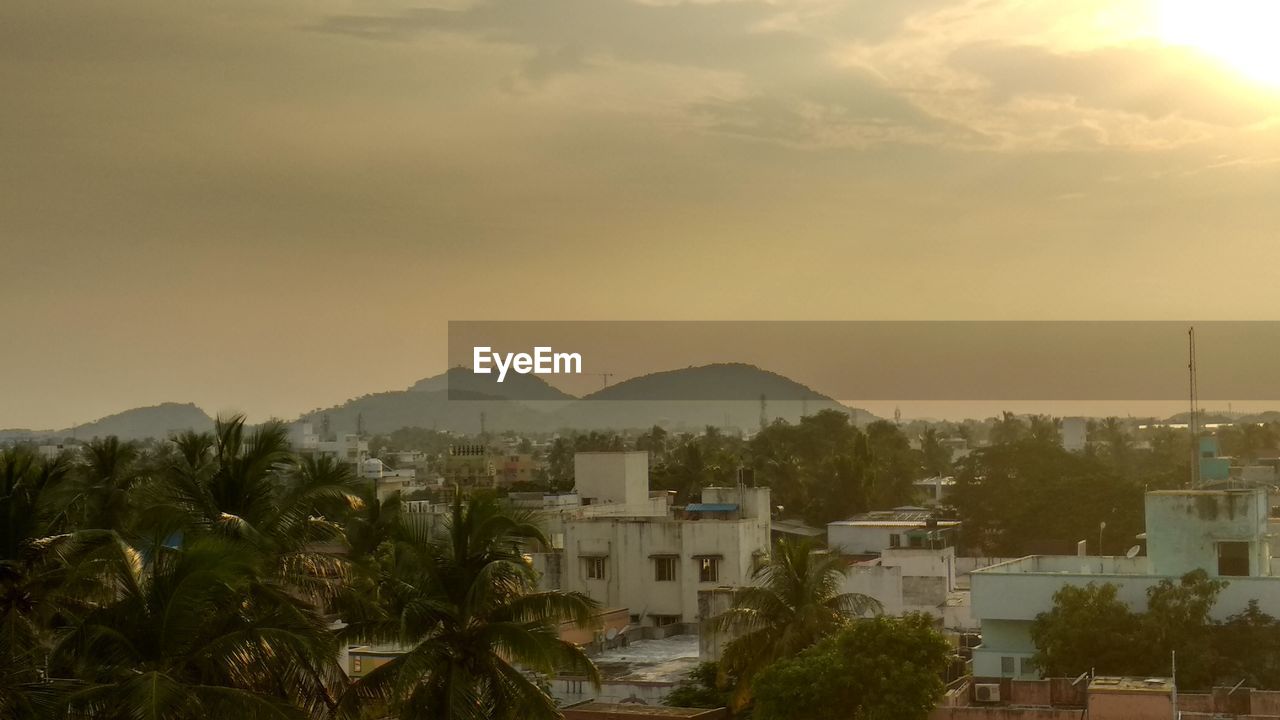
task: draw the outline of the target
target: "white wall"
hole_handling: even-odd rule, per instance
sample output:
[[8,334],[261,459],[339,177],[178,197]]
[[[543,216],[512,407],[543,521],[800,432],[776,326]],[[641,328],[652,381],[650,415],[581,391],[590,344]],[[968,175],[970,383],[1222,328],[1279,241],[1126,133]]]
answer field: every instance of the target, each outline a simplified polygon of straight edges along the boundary
[[585,452],[575,454],[575,487],[584,504],[613,503],[627,505],[642,504],[649,498],[648,452]]
[[[685,521],[663,518],[594,518],[564,522],[565,546],[562,576],[564,589],[583,592],[610,607],[628,607],[632,615],[642,615],[644,624],[653,615],[679,616],[682,622],[695,622],[698,618],[697,592],[701,589],[747,585],[753,571],[756,553],[768,553],[770,527],[767,519]],[[676,578],[671,581],[656,581],[654,555],[676,556]],[[700,582],[698,555],[719,556],[717,581]],[[593,555],[605,556],[605,579],[591,579],[586,576],[586,558]]]

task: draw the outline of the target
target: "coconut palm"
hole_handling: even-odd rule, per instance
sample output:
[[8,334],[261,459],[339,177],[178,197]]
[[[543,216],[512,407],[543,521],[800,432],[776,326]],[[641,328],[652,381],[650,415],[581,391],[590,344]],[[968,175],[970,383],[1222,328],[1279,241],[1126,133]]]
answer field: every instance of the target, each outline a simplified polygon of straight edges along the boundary
[[359,504],[357,481],[349,466],[328,456],[296,458],[289,450],[287,430],[280,422],[269,422],[249,432],[243,416],[218,419],[213,434],[187,432],[175,438],[177,457],[166,476],[151,487],[144,525],[151,529],[151,547],[161,547],[180,534],[210,534],[243,542],[276,558],[276,576],[315,598],[331,594],[344,569],[339,550],[344,539],[341,526],[330,517]]
[[67,486],[66,506],[73,510],[75,524],[80,528],[125,530],[129,525],[132,514],[131,491],[143,478],[140,463],[140,453],[136,443],[122,442],[115,435],[106,438],[90,440],[82,449],[83,462],[76,467]]
[[331,689],[340,686],[336,641],[323,618],[278,589],[257,579],[270,572],[269,559],[244,543],[208,535],[147,557],[121,542],[88,561],[113,578],[111,597],[76,622],[52,649],[49,668],[55,676],[74,678],[81,684],[63,702],[71,716],[88,720],[199,720],[228,717],[246,720],[325,717],[335,705]]
[[51,536],[56,520],[49,507],[48,497],[64,479],[68,468],[61,460],[44,460],[26,447],[0,453],[0,718],[33,718],[49,698],[42,696],[39,680],[52,625],[67,598],[61,594],[66,568],[60,552],[65,544]]
[[420,718],[464,720],[559,717],[554,701],[527,673],[549,674],[563,669],[585,675],[598,684],[598,673],[579,647],[558,638],[558,626],[563,622],[588,623],[597,604],[579,593],[536,592],[536,575],[522,554],[522,544],[547,542],[530,515],[503,506],[490,497],[474,497],[465,505],[455,498],[442,538],[430,538],[427,526],[409,526],[410,542],[400,543],[383,558],[386,566],[376,590],[387,614],[382,621],[352,625],[353,634],[371,642],[399,642],[408,648],[404,654],[370,672],[354,686],[345,701],[352,706],[370,702],[383,704],[404,720]]
[[725,677],[736,678],[735,703],[742,706],[750,699],[749,686],[755,675],[766,666],[780,659],[794,656],[835,631],[852,619],[881,612],[882,606],[874,598],[861,594],[840,592],[841,582],[847,572],[847,563],[838,555],[819,552],[813,541],[783,539],[775,545],[772,557],[758,569],[753,578],[755,584],[737,591],[732,607],[716,619],[717,628],[735,637],[726,647],[720,664]]

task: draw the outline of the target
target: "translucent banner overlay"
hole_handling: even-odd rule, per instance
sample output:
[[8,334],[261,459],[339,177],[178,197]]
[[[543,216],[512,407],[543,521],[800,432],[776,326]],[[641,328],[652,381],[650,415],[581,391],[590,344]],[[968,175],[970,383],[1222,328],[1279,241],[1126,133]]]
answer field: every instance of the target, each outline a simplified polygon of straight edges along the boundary
[[896,401],[1187,400],[1189,393],[1189,329],[1194,326],[1199,394],[1203,399],[1280,400],[1280,321],[1113,321],[454,321],[449,323],[449,399],[557,400],[566,395],[599,400],[804,400],[820,395],[841,400]]

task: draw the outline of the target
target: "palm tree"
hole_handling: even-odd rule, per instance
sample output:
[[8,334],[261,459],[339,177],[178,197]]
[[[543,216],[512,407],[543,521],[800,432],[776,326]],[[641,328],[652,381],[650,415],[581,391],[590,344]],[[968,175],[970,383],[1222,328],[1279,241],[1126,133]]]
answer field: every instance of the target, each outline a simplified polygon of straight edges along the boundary
[[750,700],[749,686],[755,675],[766,666],[780,659],[794,656],[837,630],[852,619],[881,612],[882,604],[868,595],[840,592],[841,582],[848,570],[844,559],[840,555],[818,552],[814,541],[782,539],[775,545],[773,555],[754,575],[755,584],[737,591],[733,606],[716,619],[717,629],[730,633],[735,638],[726,646],[721,662],[722,673],[737,680],[734,702],[740,708]]
[[132,509],[130,498],[132,489],[143,479],[139,464],[140,454],[136,443],[122,442],[115,435],[102,439],[95,439],[86,444],[82,451],[84,462],[77,466],[68,485],[70,496],[66,501],[67,506],[74,509],[76,523],[79,528],[123,530],[129,526]]
[[50,510],[49,496],[65,478],[68,468],[62,460],[44,460],[27,447],[0,453],[0,718],[31,718],[51,701],[39,682],[53,623],[60,612],[67,610],[68,597],[62,594],[66,568],[62,553],[67,543],[51,536],[56,520]]
[[460,497],[455,498],[443,538],[430,538],[426,526],[409,526],[410,542],[400,543],[389,556],[377,590],[387,615],[383,620],[352,624],[352,634],[372,642],[398,642],[409,647],[404,654],[370,672],[356,684],[345,700],[350,708],[364,702],[383,703],[405,720],[421,718],[463,720],[560,717],[554,701],[527,673],[549,674],[562,670],[583,674],[598,684],[598,672],[580,648],[559,638],[558,627],[564,621],[587,625],[597,604],[579,593],[536,592],[536,575],[522,553],[522,544],[547,542],[530,515],[504,507],[491,497],[477,496],[464,505]]
[[148,559],[121,541],[89,562],[112,579],[112,597],[87,613],[53,647],[49,668],[56,676],[75,678],[81,685],[64,700],[70,715],[87,720],[202,720],[206,718],[299,719],[326,717],[336,706],[334,690],[342,688],[335,636],[327,630],[325,618],[258,578],[270,572],[269,560],[245,543],[209,536],[184,543],[182,549],[165,549]]
[[314,599],[331,596],[345,569],[340,550],[344,539],[341,526],[332,518],[360,504],[357,482],[349,466],[329,456],[296,458],[289,450],[287,430],[281,422],[269,422],[248,433],[243,415],[218,420],[213,434],[187,432],[175,438],[179,456],[164,479],[151,488],[146,524],[152,529],[151,547],[162,547],[179,534],[212,535],[241,541],[276,558],[276,575],[300,591],[304,590]]

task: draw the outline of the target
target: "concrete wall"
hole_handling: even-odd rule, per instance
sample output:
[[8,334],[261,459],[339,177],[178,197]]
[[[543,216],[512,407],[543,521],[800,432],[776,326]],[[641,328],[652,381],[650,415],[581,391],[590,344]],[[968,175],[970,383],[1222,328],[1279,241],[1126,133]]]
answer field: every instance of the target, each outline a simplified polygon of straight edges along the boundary
[[558,677],[551,680],[551,696],[564,705],[587,701],[595,701],[609,703],[619,703],[624,700],[638,699],[647,705],[661,705],[663,700],[678,684],[673,682],[664,682],[609,680],[603,681],[601,687],[598,691],[584,677]]
[[[828,546],[833,550],[838,550],[846,554],[859,555],[877,554],[890,547],[890,535],[895,534],[902,536],[913,526],[891,527],[880,525],[857,525],[833,523],[827,525],[827,536]],[[905,537],[902,537],[902,544],[906,544]]]
[[728,503],[740,505],[740,517],[758,519],[771,517],[770,494],[770,489],[766,487],[707,487],[702,490],[701,499],[702,503]]
[[648,452],[585,452],[575,454],[575,487],[584,504],[611,503],[626,505],[642,504],[648,499]]
[[904,613],[903,581],[901,568],[876,565],[859,565],[851,567],[841,582],[840,593],[857,593],[871,596],[881,603],[886,615],[896,616]]
[[1148,493],[1146,497],[1146,530],[1152,573],[1165,576],[1179,576],[1195,569],[1203,569],[1216,576],[1218,565],[1218,543],[1230,541],[1250,543],[1250,576],[1267,575],[1270,571],[1270,549],[1266,539],[1269,511],[1269,504],[1265,488],[1247,490],[1217,491],[1161,491]]
[[[709,588],[742,586],[749,582],[759,557],[769,552],[769,519],[683,521],[663,518],[595,518],[565,523],[565,556],[562,575],[564,589],[582,592],[610,607],[627,607],[644,622],[654,615],[679,616],[681,622],[696,622],[698,618],[698,591]],[[672,581],[656,581],[655,556],[675,557],[677,573]],[[699,569],[702,556],[714,557],[718,562],[718,578],[713,582],[701,582]],[[588,579],[586,560],[590,556],[605,557],[606,570],[604,579]]]

